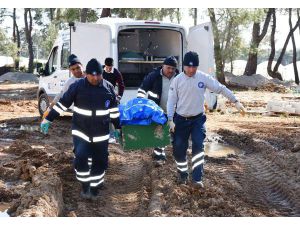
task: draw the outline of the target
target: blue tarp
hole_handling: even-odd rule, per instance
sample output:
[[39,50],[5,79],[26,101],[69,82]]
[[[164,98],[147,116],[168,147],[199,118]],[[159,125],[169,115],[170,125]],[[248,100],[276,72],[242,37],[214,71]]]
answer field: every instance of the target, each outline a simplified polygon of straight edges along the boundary
[[135,98],[127,102],[119,105],[120,117],[120,124],[123,125],[149,125],[153,122],[160,124],[164,124],[168,121],[163,111],[154,101],[144,98]]

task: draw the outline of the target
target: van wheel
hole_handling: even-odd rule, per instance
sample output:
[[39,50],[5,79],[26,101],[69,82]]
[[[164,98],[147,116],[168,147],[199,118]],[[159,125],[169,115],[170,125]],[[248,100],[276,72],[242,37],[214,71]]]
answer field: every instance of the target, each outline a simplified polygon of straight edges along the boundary
[[41,94],[38,100],[38,109],[41,116],[42,116],[49,106],[50,105],[49,102],[48,96],[44,93],[42,94]]

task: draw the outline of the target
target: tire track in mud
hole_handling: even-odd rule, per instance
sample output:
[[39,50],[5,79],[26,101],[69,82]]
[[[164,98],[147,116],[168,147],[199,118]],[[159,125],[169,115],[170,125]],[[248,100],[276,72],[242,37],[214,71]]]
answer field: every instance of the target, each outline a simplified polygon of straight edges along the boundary
[[225,178],[244,198],[246,198],[248,203],[261,211],[274,216],[300,216],[300,193],[299,184],[297,184],[291,180],[284,173],[280,167],[259,154],[243,155],[239,159],[239,166],[225,165],[216,165],[215,167],[219,174]]
[[252,187],[249,193],[254,190],[255,195],[251,194],[258,199],[257,204],[259,206],[261,205],[277,211],[279,215],[286,216],[300,216],[300,195],[299,184],[296,190],[297,184],[292,181],[282,170],[278,165],[267,160],[262,157],[252,155],[246,158],[243,163],[245,166],[246,171],[244,172],[251,174],[248,179]]
[[[80,191],[80,185],[78,181],[76,181],[74,176],[69,173],[63,178],[68,180],[65,185],[65,204],[67,205],[66,216],[71,212],[77,216],[95,216],[99,217],[103,216],[107,217],[126,216],[147,216],[148,198],[148,191],[146,190],[150,185],[150,179],[148,158],[139,153],[134,152],[122,153],[122,152],[112,150],[110,154],[109,168],[106,172],[105,179],[105,189],[100,191],[99,195],[96,201],[93,201],[81,199],[79,195]],[[73,191],[71,194],[68,190],[73,187]],[[74,190],[74,186],[76,186],[76,190]]]

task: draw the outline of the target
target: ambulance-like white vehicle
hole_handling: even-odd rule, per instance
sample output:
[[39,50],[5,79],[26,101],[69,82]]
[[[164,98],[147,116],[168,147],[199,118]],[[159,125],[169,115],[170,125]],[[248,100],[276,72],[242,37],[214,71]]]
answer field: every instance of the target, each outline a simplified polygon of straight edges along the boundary
[[[44,69],[40,71],[38,96],[38,108],[41,115],[47,108],[52,99],[60,92],[65,82],[71,75],[68,69],[68,56],[71,54],[76,54],[82,63],[84,68],[91,58],[97,58],[103,64],[106,57],[112,57],[114,60],[114,66],[120,70],[123,76],[125,87],[124,95],[121,102],[124,102],[136,97],[137,91],[143,79],[153,68],[161,65],[166,57],[172,55],[178,59],[178,68],[181,72],[183,68],[182,64],[184,55],[188,51],[194,51],[198,53],[200,61],[199,69],[215,77],[215,69],[212,26],[209,22],[201,24],[191,28],[187,31],[184,27],[178,24],[155,21],[138,21],[130,19],[118,18],[100,18],[97,23],[69,23],[69,29],[60,31],[58,36],[53,46]],[[210,109],[216,107],[216,94],[209,92],[206,95],[206,101]]]

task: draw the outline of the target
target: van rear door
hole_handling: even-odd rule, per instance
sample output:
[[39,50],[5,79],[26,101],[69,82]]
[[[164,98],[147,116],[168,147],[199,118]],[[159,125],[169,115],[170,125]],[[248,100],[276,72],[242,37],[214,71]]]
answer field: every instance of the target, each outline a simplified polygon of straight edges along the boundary
[[[213,34],[212,27],[210,21],[190,28],[187,40],[188,40],[188,51],[194,51],[198,53],[199,57],[199,70],[200,70],[215,77],[215,64],[214,55]],[[217,105],[217,95],[209,90],[206,90],[205,96],[205,100],[207,105],[210,110],[216,109]]]
[[112,37],[110,28],[106,25],[97,24],[79,23],[75,23],[75,27],[71,27],[71,53],[77,55],[81,61],[84,68],[85,69],[87,63],[91,58],[95,58],[100,61],[101,64],[105,64],[104,63],[105,58],[111,56],[111,41]]
[[206,73],[214,76],[215,75],[214,64],[214,51],[213,38],[212,27],[210,22],[208,22],[190,28],[187,40],[188,40],[188,51],[194,51],[198,53],[199,57],[199,70],[200,70]]

